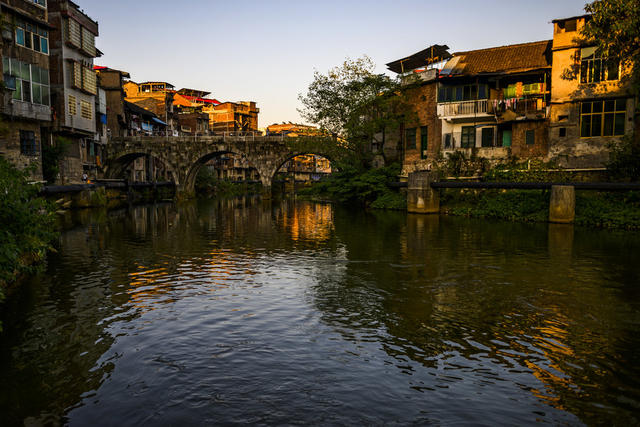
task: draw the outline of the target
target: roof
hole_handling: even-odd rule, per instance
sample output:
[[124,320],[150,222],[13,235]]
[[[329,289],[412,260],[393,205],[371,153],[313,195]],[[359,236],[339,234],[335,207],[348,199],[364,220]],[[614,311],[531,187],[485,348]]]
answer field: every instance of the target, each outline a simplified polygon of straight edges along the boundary
[[116,72],[120,73],[123,77],[129,78],[130,76],[128,72],[110,68],[105,66],[102,66],[94,65],[93,70],[96,71],[101,71],[110,72],[108,71]]
[[190,96],[203,98],[211,93],[207,91],[194,89],[184,88],[181,89],[177,92],[182,95],[186,95]]
[[181,96],[190,101],[194,102],[212,104],[217,105],[221,104],[218,100],[192,96],[186,95],[181,95]]
[[145,81],[147,82],[138,83],[138,85],[151,84],[163,84],[167,87],[174,88],[175,86],[167,82],[157,81]]
[[152,118],[157,117],[154,113],[143,108],[137,105],[136,104],[125,100],[124,102],[125,108],[132,112],[133,113],[143,116],[151,117]]
[[386,64],[388,69],[397,73],[403,73],[404,71],[408,71],[450,58],[452,56],[448,51],[449,47],[446,45],[438,45],[436,44],[404,58],[399,59]]
[[501,74],[511,74],[547,68],[551,68],[551,54],[552,40],[518,44],[454,53],[454,57],[445,65],[445,69],[449,69],[448,74],[453,76],[458,75]]
[[574,16],[566,18],[561,18],[555,19],[551,21],[553,23],[565,21],[575,19],[586,18],[592,16],[589,14],[584,14],[582,15]]

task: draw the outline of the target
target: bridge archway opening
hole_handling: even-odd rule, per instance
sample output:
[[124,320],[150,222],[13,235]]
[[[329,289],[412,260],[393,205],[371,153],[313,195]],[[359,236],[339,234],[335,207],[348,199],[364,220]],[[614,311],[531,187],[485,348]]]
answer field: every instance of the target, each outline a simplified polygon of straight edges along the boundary
[[299,183],[306,184],[316,182],[325,179],[337,170],[330,158],[320,154],[310,153],[297,153],[290,156],[276,169],[273,179],[273,183]]
[[185,187],[189,192],[193,192],[197,190],[197,183],[199,179],[203,181],[208,180],[214,181],[221,180],[232,182],[243,182],[254,183],[261,182],[261,175],[258,169],[253,165],[245,154],[233,151],[215,151],[207,154],[199,158],[191,167],[186,176],[185,183]]
[[111,161],[108,165],[105,176],[110,179],[123,179],[129,182],[172,182],[175,184],[179,184],[179,178],[175,171],[162,159],[149,153],[139,152],[130,152],[122,155]]

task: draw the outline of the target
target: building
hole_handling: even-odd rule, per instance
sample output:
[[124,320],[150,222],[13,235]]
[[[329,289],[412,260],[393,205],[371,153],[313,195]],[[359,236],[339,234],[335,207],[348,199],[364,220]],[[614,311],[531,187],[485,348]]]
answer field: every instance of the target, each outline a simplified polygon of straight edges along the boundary
[[[440,143],[441,137],[441,121],[437,114],[437,98],[439,70],[447,59],[451,58],[446,45],[434,45],[407,57],[391,62],[387,64],[388,69],[395,72],[400,76],[405,100],[412,110],[408,115],[409,120],[399,129],[383,131],[376,135],[372,147],[372,152],[379,157],[389,158],[393,159],[398,157],[398,152],[402,153],[403,165],[402,175],[405,176],[412,171],[431,169],[431,165],[441,149]],[[382,159],[377,161],[380,166],[384,164]]]
[[550,140],[549,158],[563,167],[586,168],[603,167],[608,158],[608,144],[633,131],[633,120],[636,103],[629,86],[620,79],[631,70],[622,69],[619,61],[613,58],[602,58],[590,41],[581,40],[580,31],[590,17],[586,15],[553,20],[553,64],[551,84],[551,103],[549,136]]
[[329,160],[321,156],[313,154],[302,154],[304,155],[299,155],[285,162],[278,171],[279,174],[290,177],[295,181],[317,181],[332,173],[331,165]]
[[65,157],[60,167],[60,183],[65,184],[82,182],[84,173],[90,178],[95,178],[98,174],[98,162],[103,149],[102,140],[96,136],[96,104],[100,104],[98,93],[97,77],[93,67],[93,60],[101,54],[95,47],[95,39],[98,35],[98,23],[82,12],[77,4],[68,0],[49,0],[50,48],[51,92],[53,116],[52,132],[57,137],[66,139],[70,144]]
[[387,64],[390,70],[398,73],[403,85],[403,91],[413,111],[402,128],[403,176],[415,170],[429,170],[437,158],[461,151],[468,157],[473,155],[496,162],[512,159],[535,159],[551,162],[566,168],[602,168],[608,159],[608,144],[633,131],[633,116],[637,103],[623,78],[630,70],[621,69],[619,60],[602,58],[590,41],[581,39],[580,31],[590,17],[585,15],[553,21],[553,39],[449,54],[447,45],[434,45],[415,54]]
[[128,72],[113,69],[101,66],[93,66],[98,76],[98,85],[100,90],[104,91],[106,106],[106,125],[108,137],[119,137],[128,136],[130,127],[128,124],[130,122],[125,111],[125,93],[123,87],[126,79],[131,78]]
[[283,123],[278,125],[277,123],[270,125],[266,128],[266,135],[285,135],[290,137],[307,136],[320,136],[324,134],[320,129],[314,126],[292,123]]
[[45,0],[5,0],[0,3],[0,10],[5,24],[1,30],[0,51],[2,58],[2,79],[3,87],[0,93],[0,154],[21,169],[32,167],[32,177],[36,180],[42,180],[42,145],[50,143],[49,124],[52,118],[51,100],[50,65],[49,59],[51,34],[52,28],[48,21],[48,13]]
[[485,158],[503,160],[513,156],[520,158],[545,158],[548,153],[548,134],[547,109],[549,98],[549,83],[551,72],[551,40],[483,49],[453,54],[439,73],[437,115],[442,121],[442,136],[441,145],[444,153],[462,149],[470,155],[471,149],[476,149],[477,155]]
[[199,90],[183,88],[176,92],[173,103],[178,115],[179,130],[181,134],[190,136],[203,135],[208,134],[210,129],[209,118],[209,114],[205,112],[220,104],[220,102],[214,99],[207,98],[210,92]]
[[132,81],[124,82],[123,86],[125,93],[125,100],[151,112],[160,120],[167,124],[167,131],[169,135],[178,135],[179,123],[177,112],[174,108],[174,97],[176,93],[175,88],[172,84],[165,82],[152,82],[136,83]]
[[252,101],[243,101],[241,102],[225,102],[218,105],[205,107],[203,111],[209,115],[210,129],[215,132],[249,132],[258,130],[258,118],[259,110],[256,106],[256,103]]

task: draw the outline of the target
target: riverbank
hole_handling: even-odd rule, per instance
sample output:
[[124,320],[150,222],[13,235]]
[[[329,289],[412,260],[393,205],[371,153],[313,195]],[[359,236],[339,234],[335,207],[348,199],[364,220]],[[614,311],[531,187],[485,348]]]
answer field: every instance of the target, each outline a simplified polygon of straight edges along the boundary
[[[492,218],[523,222],[546,222],[549,215],[548,211],[550,192],[546,190],[482,190],[460,189],[446,189],[441,192],[440,202],[441,212],[448,215],[464,216],[480,218]],[[640,193],[635,191],[621,192],[608,192],[576,191],[576,215],[574,224],[584,226],[618,229],[640,230]]]

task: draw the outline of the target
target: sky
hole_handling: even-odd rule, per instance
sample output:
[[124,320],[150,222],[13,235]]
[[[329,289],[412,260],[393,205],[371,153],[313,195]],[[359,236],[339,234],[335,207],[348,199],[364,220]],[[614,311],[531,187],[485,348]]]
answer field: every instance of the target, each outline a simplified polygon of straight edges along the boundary
[[384,65],[435,44],[447,44],[452,52],[551,39],[553,19],[584,14],[584,0],[488,0],[482,1],[452,0],[241,0],[74,0],[91,18],[98,21],[100,34],[95,44],[105,54],[94,63],[130,72],[132,81],[167,81],[175,86],[206,90],[219,101],[256,101],[260,109],[259,127],[285,122],[304,123],[297,109],[301,107],[298,96],[305,93],[316,70],[323,73],[340,64],[348,57],[355,58],[367,55],[375,62],[377,72],[393,75]]

